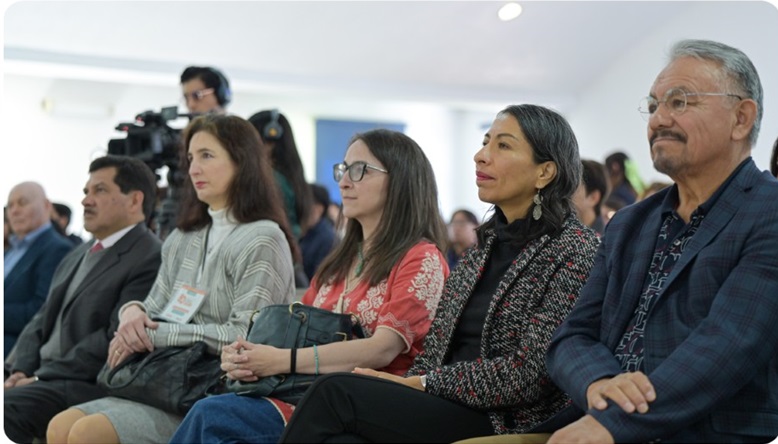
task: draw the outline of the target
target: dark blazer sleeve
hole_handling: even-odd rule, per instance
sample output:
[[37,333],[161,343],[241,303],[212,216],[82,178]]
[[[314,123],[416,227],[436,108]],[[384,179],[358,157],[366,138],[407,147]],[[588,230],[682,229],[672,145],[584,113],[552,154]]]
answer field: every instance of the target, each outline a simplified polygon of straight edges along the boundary
[[47,230],[32,244],[25,256],[30,255],[34,256],[29,268],[25,270],[26,276],[15,279],[11,288],[6,288],[6,294],[4,308],[4,329],[6,333],[18,335],[41,307],[46,299],[54,272],[61,261],[72,248],[72,243],[53,230]]
[[[86,250],[86,246],[80,246],[64,260],[55,277],[48,302],[33,320],[20,338],[11,367],[28,375],[33,374],[44,380],[57,379],[74,379],[93,382],[107,359],[108,345],[118,325],[118,309],[127,301],[144,299],[151,288],[160,265],[160,240],[140,223],[108,250],[100,263],[93,268],[78,288],[72,300],[63,305],[64,295],[76,269]],[[50,337],[57,318],[62,313],[60,346],[64,353],[61,359],[40,363],[40,348]]]
[[[613,436],[616,442],[645,442],[658,439],[673,441],[711,441],[707,437],[763,437],[768,441],[778,434],[778,328],[778,224],[778,182],[752,167],[746,167],[719,198],[668,277],[647,321],[644,358],[645,370],[655,389],[657,397],[646,414],[628,414],[613,404],[603,411],[589,411]],[[645,236],[641,226],[646,218],[638,204],[622,213],[623,224],[615,217],[617,231],[605,230],[606,262],[599,256],[592,277],[598,280],[586,286],[576,307],[555,337],[549,352],[549,366],[553,378],[563,389],[572,392],[577,404],[585,403],[585,391],[589,384],[612,368],[621,371],[611,353],[634,310],[641,289],[630,289],[630,281],[642,283],[648,269],[644,257],[650,257],[643,248],[654,244],[656,236]],[[626,275],[619,276],[616,263],[644,262]],[[636,255],[628,255],[617,246],[631,242],[639,246]],[[607,278],[619,281],[620,285],[602,286]],[[651,222],[660,225],[661,217]],[[632,302],[620,306],[625,299]]]
[[[78,328],[79,323],[87,321],[86,317],[97,317],[103,319],[88,319],[96,327],[86,334],[80,336],[71,344],[63,344],[63,349],[67,350],[64,356],[60,359],[45,363],[34,373],[43,380],[56,379],[76,379],[93,382],[106,361],[108,346],[119,323],[118,310],[125,303],[134,300],[143,300],[148,294],[156,277],[160,264],[160,241],[151,233],[146,231],[145,227],[137,227],[143,234],[128,251],[119,253],[120,269],[110,269],[101,280],[102,287],[94,287],[94,294],[104,295],[106,300],[93,302],[103,304],[102,308],[96,308],[90,313],[86,307],[73,307],[67,321],[63,322],[63,329]],[[63,334],[63,341],[69,336]],[[86,288],[85,292],[93,291]]]

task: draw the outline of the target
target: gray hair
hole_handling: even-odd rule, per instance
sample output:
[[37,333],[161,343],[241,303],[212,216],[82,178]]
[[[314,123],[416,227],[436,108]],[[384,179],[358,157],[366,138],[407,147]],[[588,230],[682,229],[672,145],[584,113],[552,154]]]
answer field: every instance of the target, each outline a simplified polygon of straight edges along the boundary
[[752,129],[749,135],[749,140],[751,147],[756,144],[763,114],[763,91],[760,79],[756,69],[749,58],[740,50],[718,42],[706,40],[683,40],[678,42],[672,47],[670,55],[670,63],[682,57],[693,57],[698,59],[715,61],[721,65],[725,74],[745,96],[754,100],[757,105],[757,115]]

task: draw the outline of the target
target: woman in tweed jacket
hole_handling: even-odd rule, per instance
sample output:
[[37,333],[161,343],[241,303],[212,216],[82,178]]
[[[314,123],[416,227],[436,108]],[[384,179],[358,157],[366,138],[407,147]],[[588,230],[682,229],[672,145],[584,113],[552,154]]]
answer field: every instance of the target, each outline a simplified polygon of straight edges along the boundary
[[404,378],[366,369],[355,369],[353,373],[325,376],[312,386],[298,406],[281,442],[335,442],[347,439],[369,442],[451,442],[476,436],[526,432],[561,410],[570,399],[550,381],[543,361],[551,335],[571,309],[589,273],[598,242],[597,236],[575,218],[570,201],[580,181],[581,169],[576,139],[568,123],[554,111],[532,105],[510,106],[498,114],[474,159],[480,199],[495,205],[494,215],[478,229],[479,244],[465,255],[448,280],[422,351]]
[[[268,154],[264,152],[257,131],[247,120],[232,116],[207,115],[193,120],[185,131],[182,146],[182,172],[188,172],[182,187],[183,196],[176,228],[165,241],[162,248],[162,263],[154,285],[143,302],[133,301],[120,308],[120,324],[109,348],[107,365],[113,368],[132,354],[169,346],[189,346],[198,341],[205,341],[211,354],[218,355],[223,346],[246,334],[251,314],[266,305],[291,302],[294,292],[292,255],[300,256],[284,215],[279,191],[275,187]],[[47,442],[126,442],[167,442],[183,417],[140,402],[107,397],[69,408],[51,420],[47,434]],[[193,303],[192,319],[176,317],[175,312],[166,308],[171,300]],[[205,294],[200,305],[186,295],[192,293]]]

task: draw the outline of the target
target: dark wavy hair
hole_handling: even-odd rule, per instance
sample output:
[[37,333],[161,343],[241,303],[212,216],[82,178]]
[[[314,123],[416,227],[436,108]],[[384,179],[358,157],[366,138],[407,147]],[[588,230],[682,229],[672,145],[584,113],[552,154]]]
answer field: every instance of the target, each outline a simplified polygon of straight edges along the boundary
[[[297,220],[304,232],[306,224],[312,211],[313,197],[308,184],[305,179],[304,170],[289,121],[283,114],[278,113],[278,122],[283,130],[281,138],[277,140],[263,140],[266,145],[273,143],[270,155],[273,167],[286,178],[294,191],[295,201],[295,209]],[[272,119],[272,110],[265,110],[253,114],[248,120],[258,130],[261,140],[263,129]]]
[[239,223],[247,223],[265,219],[276,222],[285,234],[296,263],[301,259],[299,249],[289,227],[282,204],[280,192],[274,180],[268,154],[262,145],[256,129],[246,120],[236,116],[214,115],[204,115],[193,119],[183,132],[182,143],[180,151],[180,170],[183,174],[182,197],[180,201],[177,228],[183,231],[194,231],[208,226],[212,221],[208,211],[208,204],[199,200],[188,173],[190,165],[187,154],[189,145],[194,135],[199,132],[206,132],[216,138],[229,155],[236,169],[234,178],[228,189],[227,209],[232,217]]
[[[573,131],[568,122],[558,113],[545,107],[528,104],[508,106],[497,115],[510,115],[516,119],[533,152],[533,161],[537,164],[549,161],[556,163],[556,176],[540,193],[542,197],[542,216],[539,221],[527,216],[528,223],[518,225],[518,230],[509,234],[511,241],[517,243],[524,243],[546,234],[553,235],[561,231],[564,221],[573,210],[572,198],[581,180],[582,169],[577,140]],[[495,213],[477,230],[480,245],[485,242],[486,231],[495,227],[499,218],[504,216],[500,208],[495,206]],[[534,207],[530,206],[530,213]]]
[[[436,245],[441,252],[445,251],[447,243],[447,230],[439,211],[437,186],[432,166],[422,150],[414,140],[400,132],[383,129],[378,129],[355,135],[348,144],[360,140],[365,143],[370,151],[383,165],[388,172],[387,197],[382,218],[378,225],[369,251],[365,251],[363,275],[370,285],[375,285],[389,276],[391,270],[411,248],[421,240],[426,239]],[[358,246],[363,240],[362,226],[355,220],[349,218],[344,237],[333,252],[325,258],[315,276],[318,289],[330,280],[337,281],[344,280],[353,262],[357,256]]]

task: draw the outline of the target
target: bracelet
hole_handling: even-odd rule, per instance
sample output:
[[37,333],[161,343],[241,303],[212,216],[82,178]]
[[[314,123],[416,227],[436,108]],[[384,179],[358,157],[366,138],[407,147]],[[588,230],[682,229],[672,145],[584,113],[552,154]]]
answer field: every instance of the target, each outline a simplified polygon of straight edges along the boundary
[[315,375],[318,375],[319,373],[319,359],[317,347],[314,343],[313,347],[315,366]]
[[292,348],[291,351],[290,374],[296,374],[296,370],[297,348]]

